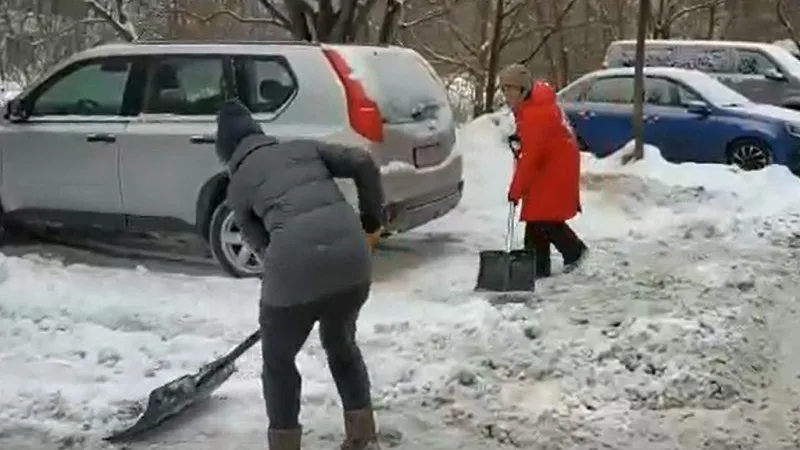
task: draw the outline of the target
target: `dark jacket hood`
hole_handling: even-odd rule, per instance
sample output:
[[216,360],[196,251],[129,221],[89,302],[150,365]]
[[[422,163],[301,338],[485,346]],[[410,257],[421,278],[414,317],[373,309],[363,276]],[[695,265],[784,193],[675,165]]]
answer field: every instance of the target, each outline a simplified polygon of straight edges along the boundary
[[255,135],[264,136],[264,133],[260,126],[253,118],[247,107],[238,100],[227,100],[220,108],[217,118],[216,147],[216,152],[219,159],[222,163],[228,165],[234,153],[239,145],[245,138]]

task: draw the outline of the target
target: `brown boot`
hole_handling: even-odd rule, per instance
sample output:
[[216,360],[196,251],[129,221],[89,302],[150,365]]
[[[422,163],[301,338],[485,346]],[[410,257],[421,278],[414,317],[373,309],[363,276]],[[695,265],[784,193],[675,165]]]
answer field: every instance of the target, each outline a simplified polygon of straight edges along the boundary
[[345,411],[344,415],[345,431],[346,437],[340,448],[342,450],[380,450],[377,437],[375,420],[372,408],[364,408],[366,409],[351,411]]
[[268,450],[301,450],[301,446],[302,428],[296,429],[287,429],[283,430],[279,429],[272,429],[268,430]]

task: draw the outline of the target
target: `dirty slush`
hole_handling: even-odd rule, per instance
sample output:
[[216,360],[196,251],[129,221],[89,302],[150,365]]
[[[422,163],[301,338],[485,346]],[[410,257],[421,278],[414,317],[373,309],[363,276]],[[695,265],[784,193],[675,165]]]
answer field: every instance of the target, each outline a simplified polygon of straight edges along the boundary
[[446,385],[429,393],[423,405],[443,415],[448,426],[474,430],[505,448],[550,449],[752,449],[777,450],[798,448],[795,379],[800,373],[800,356],[791,352],[800,345],[795,299],[800,283],[791,279],[793,254],[783,243],[765,243],[757,237],[751,245],[732,245],[715,235],[714,224],[699,223],[660,243],[607,241],[598,245],[605,248],[581,278],[570,279],[569,286],[549,280],[542,281],[536,305],[506,305],[498,308],[502,317],[490,335],[484,330],[462,329],[463,336],[449,336],[445,345],[460,347],[474,345],[475,360],[464,362]]

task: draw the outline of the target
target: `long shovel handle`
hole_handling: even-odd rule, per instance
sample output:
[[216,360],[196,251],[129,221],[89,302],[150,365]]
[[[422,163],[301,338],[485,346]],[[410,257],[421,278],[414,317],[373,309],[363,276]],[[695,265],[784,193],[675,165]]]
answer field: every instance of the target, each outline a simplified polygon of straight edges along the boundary
[[510,253],[512,249],[513,245],[515,231],[516,219],[516,206],[513,202],[509,202],[509,209],[507,223],[506,236],[505,249],[506,253]]
[[232,364],[243,354],[255,345],[260,339],[260,327],[227,354],[208,364],[204,367],[208,369],[203,376],[200,377],[198,384],[199,384],[212,377],[223,368]]
[[227,363],[239,358],[243,354],[252,347],[260,340],[261,332],[260,328],[255,331],[233,349],[224,357]]

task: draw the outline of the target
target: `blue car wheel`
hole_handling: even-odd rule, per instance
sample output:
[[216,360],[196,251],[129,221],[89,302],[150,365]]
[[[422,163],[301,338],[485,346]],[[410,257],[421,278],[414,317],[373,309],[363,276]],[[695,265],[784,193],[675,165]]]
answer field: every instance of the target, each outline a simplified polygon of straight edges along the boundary
[[728,148],[728,163],[735,165],[746,171],[760,170],[772,164],[772,152],[768,144],[758,139],[746,138],[733,141]]

